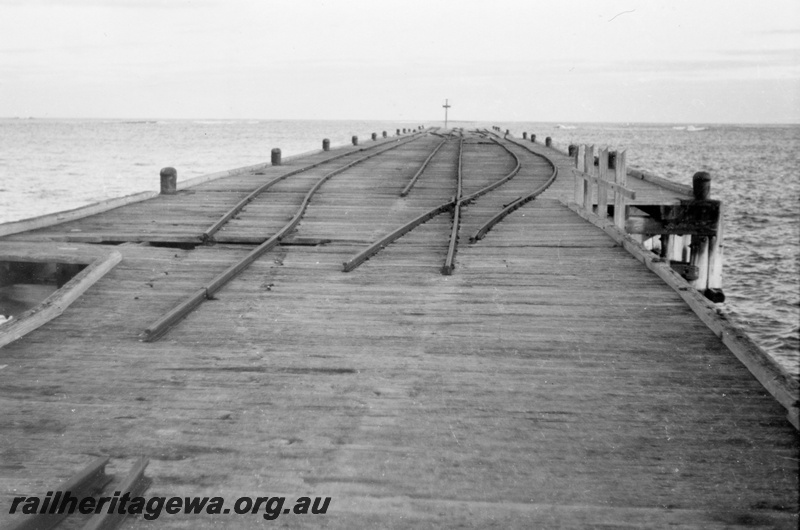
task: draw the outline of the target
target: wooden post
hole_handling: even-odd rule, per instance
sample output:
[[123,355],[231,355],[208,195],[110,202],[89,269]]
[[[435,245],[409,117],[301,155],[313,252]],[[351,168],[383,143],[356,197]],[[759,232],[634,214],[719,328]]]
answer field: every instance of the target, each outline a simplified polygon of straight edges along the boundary
[[705,236],[692,235],[691,238],[692,242],[690,246],[691,250],[690,265],[697,268],[698,278],[689,283],[700,292],[704,292],[708,286],[708,268],[709,246],[709,238]]
[[[583,205],[584,180],[576,176],[574,186],[574,200],[577,205]],[[578,172],[583,172],[583,159],[580,153],[580,149],[585,149],[585,146],[577,146],[577,151],[575,158],[575,167]]]
[[[602,219],[606,219],[608,212],[608,190],[606,187],[598,185],[597,190],[597,215]],[[607,148],[599,150],[598,173],[598,177],[604,181],[607,180],[608,150]]]
[[683,245],[683,236],[671,234],[668,236],[667,247],[667,251],[666,258],[671,261],[682,261]]
[[160,170],[160,174],[161,194],[177,194],[177,172],[175,168],[171,167],[166,167]]
[[545,140],[545,146],[547,147],[551,147],[552,145],[552,141],[551,137],[547,136]]
[[661,258],[668,260],[670,250],[671,238],[669,234],[662,234],[659,236],[660,240],[660,252],[659,254]]
[[[625,223],[627,215],[626,209],[625,198],[621,193],[614,193],[614,221],[615,225],[620,231],[625,232]],[[615,182],[622,186],[626,186],[627,180],[626,151],[617,152],[615,167]]]
[[709,246],[708,285],[707,283],[706,297],[715,303],[719,303],[724,302],[725,298],[722,289],[723,246],[723,206],[721,203],[716,235],[710,237]]
[[322,149],[325,151],[329,151],[330,149],[330,140],[326,138],[322,140]]
[[279,148],[273,148],[271,152],[271,164],[274,166],[280,166],[281,164],[281,149]]
[[358,144],[358,136],[354,136],[356,135],[352,136],[352,144],[355,146],[359,145]]
[[[592,177],[595,174],[594,169],[594,145],[589,146],[585,146],[584,157],[584,172]],[[583,180],[583,207],[587,212],[591,212],[593,200],[591,184],[589,180]]]
[[685,262],[689,262],[690,256],[690,248],[691,236],[687,235],[683,235],[685,236],[681,236],[681,243],[680,247],[681,253],[681,261]]
[[[691,251],[690,264],[698,269],[698,278],[690,283],[698,291],[704,292],[708,288],[709,270],[709,237],[693,235],[691,238]],[[710,199],[710,191],[711,177],[709,173],[705,172],[698,172],[693,175],[693,190],[694,200],[701,201]]]

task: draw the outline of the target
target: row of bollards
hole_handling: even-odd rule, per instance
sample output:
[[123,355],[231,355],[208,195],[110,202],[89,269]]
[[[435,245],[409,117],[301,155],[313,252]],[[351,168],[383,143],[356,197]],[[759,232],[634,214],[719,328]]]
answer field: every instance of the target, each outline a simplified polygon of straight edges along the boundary
[[[160,170],[160,193],[168,195],[177,193],[177,170],[172,167],[166,167]],[[282,165],[282,153],[280,148],[273,148],[271,151],[271,165],[278,166]],[[398,136],[423,130],[424,126],[421,125],[414,129],[397,129],[395,134]],[[330,140],[326,138],[322,140],[322,151],[330,151]],[[351,141],[354,146],[358,146],[358,136],[353,135]],[[378,140],[378,134],[374,132],[370,135],[373,142]],[[384,139],[389,137],[387,131],[382,131],[382,136]]]
[[[552,138],[548,136],[545,139],[545,147],[552,147]],[[532,143],[536,143],[536,134],[530,133],[530,140]],[[528,139],[529,133],[523,131],[522,136],[523,140]],[[495,131],[502,132],[501,128],[497,126],[492,127]],[[505,131],[505,135],[510,134],[510,130],[506,129]]]
[[[616,167],[617,151],[608,151],[608,169],[615,169]],[[568,156],[574,158],[578,157],[579,150],[579,146],[575,144],[570,144],[568,147]],[[595,155],[594,160],[594,166],[598,167],[599,163],[599,157]]]

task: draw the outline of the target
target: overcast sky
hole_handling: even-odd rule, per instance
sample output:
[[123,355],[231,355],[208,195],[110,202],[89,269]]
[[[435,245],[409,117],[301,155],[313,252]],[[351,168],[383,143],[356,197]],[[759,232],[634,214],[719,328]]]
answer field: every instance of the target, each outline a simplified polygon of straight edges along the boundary
[[694,123],[800,123],[800,1],[614,0],[571,1],[503,0],[307,0],[0,0],[0,117],[59,117],[432,120],[441,118],[444,98],[450,98],[450,119],[514,121],[636,121]]

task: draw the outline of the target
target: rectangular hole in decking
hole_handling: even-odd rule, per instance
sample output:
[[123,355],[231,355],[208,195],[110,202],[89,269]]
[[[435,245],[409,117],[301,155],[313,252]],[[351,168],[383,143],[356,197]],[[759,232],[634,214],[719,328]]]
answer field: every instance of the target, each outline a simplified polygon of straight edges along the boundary
[[86,264],[49,262],[0,261],[0,323],[22,314],[36,306],[65,284],[87,266]]
[[198,243],[174,242],[164,242],[153,241],[149,242],[149,246],[160,248],[174,248],[184,250],[193,250],[200,244]]

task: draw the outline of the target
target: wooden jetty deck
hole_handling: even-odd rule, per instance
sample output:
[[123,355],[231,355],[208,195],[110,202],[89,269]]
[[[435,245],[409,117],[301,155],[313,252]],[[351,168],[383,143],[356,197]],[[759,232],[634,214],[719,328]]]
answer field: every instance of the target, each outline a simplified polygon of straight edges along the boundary
[[[585,527],[796,528],[798,521],[798,434],[781,405],[685,301],[692,289],[670,287],[608,232],[568,206],[574,194],[573,159],[537,143],[471,132],[426,131],[318,153],[247,171],[88,217],[9,235],[0,240],[0,260],[41,261],[47,256],[92,255],[84,262],[110,264],[59,316],[0,348],[0,521],[15,524],[30,516],[6,513],[16,495],[42,495],[99,455],[111,456],[108,471],[123,474],[142,455],[149,458],[147,496],[221,496],[230,505],[241,496],[331,497],[326,515],[283,515],[270,522],[257,515],[166,515],[154,521],[129,517],[124,528],[260,528],[265,524],[296,528],[580,528]],[[296,228],[151,342],[144,330],[282,229],[318,179],[358,158],[379,152],[322,183]],[[433,216],[346,274],[341,265],[388,233],[442,204],[456,205],[457,167],[461,165],[464,198],[514,172],[517,159],[520,169],[510,180],[462,207],[453,274],[441,274],[452,231],[451,213]],[[213,245],[203,245],[203,232],[259,185],[318,162],[322,164],[274,183],[213,235]],[[470,244],[468,238],[499,210],[549,183],[556,166],[559,175],[542,193],[495,225],[484,238]],[[642,179],[627,183],[648,204],[677,202],[687,196]],[[439,143],[439,149],[405,198],[401,193]]]

